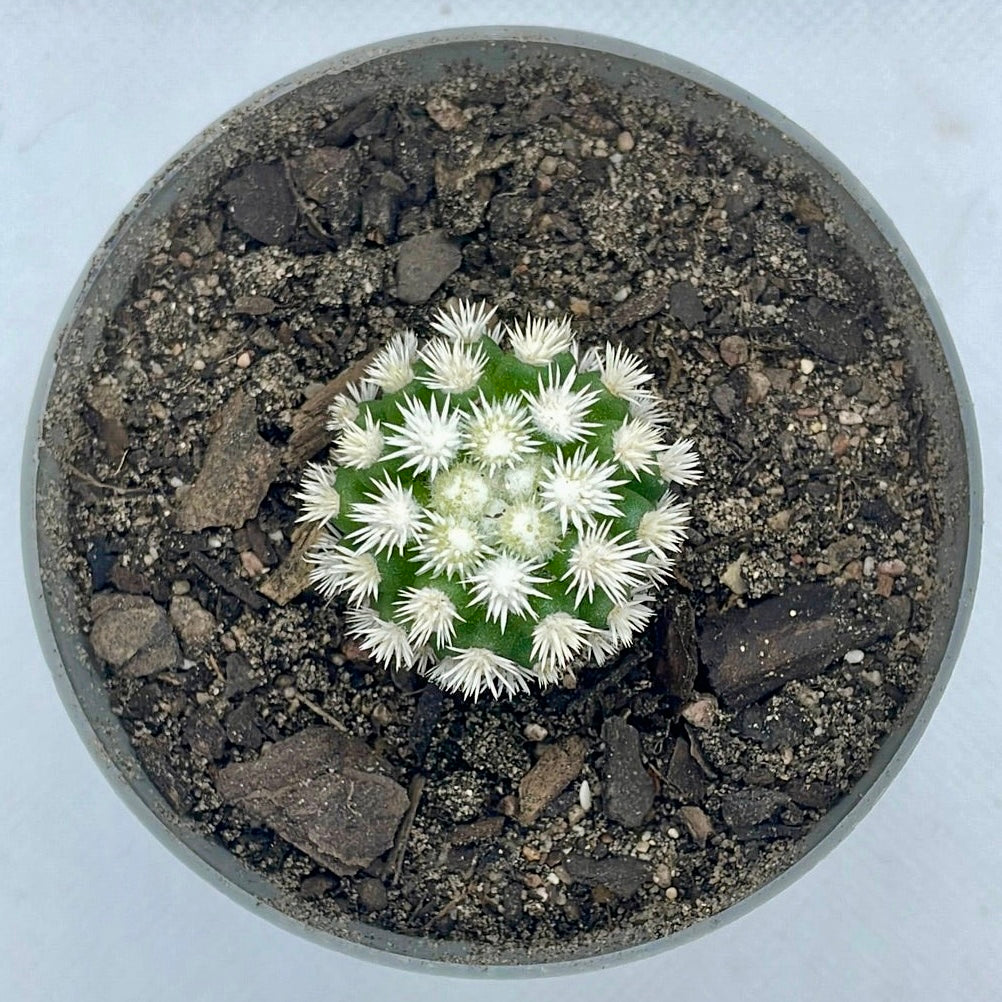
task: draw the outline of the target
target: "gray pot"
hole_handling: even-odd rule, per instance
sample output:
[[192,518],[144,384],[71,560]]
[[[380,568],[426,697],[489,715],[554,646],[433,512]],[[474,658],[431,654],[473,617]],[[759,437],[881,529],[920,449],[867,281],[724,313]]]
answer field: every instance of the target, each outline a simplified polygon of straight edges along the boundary
[[[537,975],[582,970],[643,957],[689,941],[754,908],[808,870],[851,830],[898,772],[929,719],[956,660],[971,609],[978,570],[981,523],[981,478],[973,410],[954,347],[930,290],[896,230],[856,180],[828,152],[779,113],[725,81],[672,57],[613,39],[566,31],[504,27],[467,29],[418,35],[357,49],[306,69],[264,90],[200,134],[159,173],[123,213],[89,263],[62,313],[38,384],[25,448],[23,536],[27,579],[39,636],[61,697],[84,742],[115,789],[149,829],[184,862],[243,905],[316,942],[364,958],[407,967],[430,967],[440,972]],[[882,293],[907,309],[914,340],[907,350],[921,389],[934,412],[944,442],[953,443],[945,479],[949,496],[938,559],[942,587],[937,591],[931,642],[924,658],[927,692],[908,707],[861,779],[808,834],[805,853],[789,869],[728,910],[666,938],[627,948],[608,941],[600,955],[569,946],[552,964],[518,946],[502,948],[493,965],[485,965],[474,945],[400,936],[352,920],[329,930],[305,923],[295,897],[278,889],[176,815],[142,770],[123,727],[111,711],[99,668],[80,631],[80,597],[53,557],[67,547],[65,473],[58,458],[66,426],[56,411],[47,412],[51,396],[73,391],[77,375],[94,352],[105,320],[127,293],[130,278],[164,220],[179,204],[202,197],[227,166],[249,151],[268,125],[260,111],[278,102],[326,100],[346,105],[367,83],[392,74],[395,79],[426,81],[440,75],[442,63],[465,60],[497,70],[520,54],[540,46],[609,82],[637,73],[645,90],[703,120],[725,118],[732,101],[754,112],[727,121],[767,155],[789,157],[819,179],[851,228],[847,243],[875,267]]]

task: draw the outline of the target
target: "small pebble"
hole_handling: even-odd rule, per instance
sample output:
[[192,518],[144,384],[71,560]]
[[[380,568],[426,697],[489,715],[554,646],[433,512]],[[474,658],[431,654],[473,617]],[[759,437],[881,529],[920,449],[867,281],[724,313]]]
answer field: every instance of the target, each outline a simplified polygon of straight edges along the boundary
[[853,411],[844,410],[839,412],[838,417],[839,423],[844,426],[852,426],[862,424],[864,419],[861,415]]
[[559,163],[556,157],[548,155],[543,157],[539,164],[539,172],[545,175],[550,175],[554,174],[558,167]]
[[861,663],[864,659],[864,651],[857,649],[848,650],[844,655],[844,660],[847,664],[854,665]]
[[635,145],[635,141],[631,132],[624,130],[617,135],[616,144],[617,149],[622,153],[627,153],[633,150]]
[[236,365],[240,368],[246,368],[250,366],[252,357],[249,351],[244,351],[236,358]]
[[810,375],[814,371],[816,364],[814,361],[808,358],[801,358],[799,362],[799,368],[801,373],[805,375]]
[[749,348],[748,341],[739,335],[729,335],[721,340],[719,347],[719,353],[723,361],[730,367],[734,367],[745,364],[749,357]]
[[617,303],[625,301],[628,297],[631,291],[629,286],[622,286],[613,294],[612,299]]
[[905,573],[907,569],[907,565],[899,558],[881,561],[877,566],[877,572],[881,574],[885,574],[891,577],[898,577]]
[[751,406],[755,406],[763,401],[771,388],[771,383],[768,377],[762,372],[754,370],[748,373],[748,388],[746,398],[746,403]]
[[682,709],[681,714],[684,719],[693,726],[702,729],[706,729],[712,727],[716,719],[717,711],[717,704],[715,699],[709,696],[699,698],[688,704]]
[[849,443],[849,436],[844,432],[838,432],[832,440],[831,447],[832,455],[836,458],[840,457],[848,451]]
[[767,518],[767,526],[772,530],[778,532],[784,532],[788,530],[790,526],[792,515],[792,509],[784,509]]
[[265,567],[261,561],[253,551],[241,551],[240,556],[241,564],[248,575],[252,577],[257,577],[264,573]]
[[538,742],[545,740],[548,735],[548,730],[538,723],[533,722],[526,724],[523,730],[523,734],[527,741]]
[[579,789],[579,804],[583,811],[588,811],[592,805],[592,797],[590,785],[587,780],[583,780]]

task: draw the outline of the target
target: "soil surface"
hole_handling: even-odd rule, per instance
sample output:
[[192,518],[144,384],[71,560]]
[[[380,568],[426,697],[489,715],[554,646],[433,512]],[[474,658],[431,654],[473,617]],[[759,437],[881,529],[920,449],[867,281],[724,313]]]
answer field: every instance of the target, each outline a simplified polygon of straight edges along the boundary
[[[865,771],[882,740],[923,693],[919,664],[926,646],[941,520],[936,431],[904,351],[911,332],[865,262],[844,246],[844,224],[809,176],[663,103],[615,93],[604,83],[557,64],[515,66],[504,80],[471,69],[405,92],[387,81],[358,104],[266,113],[271,145],[219,174],[209,200],[180,208],[142,266],[73,396],[49,406],[84,416],[65,450],[72,494],[70,566],[110,697],[148,774],[176,811],[276,884],[286,909],[326,929],[356,918],[385,931],[470,943],[478,963],[518,952],[540,962],[657,938],[720,911],[781,872],[803,852],[811,829]],[[325,454],[324,408],[353,364],[406,324],[425,331],[432,308],[458,296],[498,302],[500,316],[569,313],[583,343],[620,339],[648,359],[673,419],[668,433],[693,438],[709,476],[692,494],[694,524],[661,613],[637,646],[602,669],[586,668],[545,694],[476,705],[372,664],[343,631],[342,612],[306,589],[293,494],[306,461]]]

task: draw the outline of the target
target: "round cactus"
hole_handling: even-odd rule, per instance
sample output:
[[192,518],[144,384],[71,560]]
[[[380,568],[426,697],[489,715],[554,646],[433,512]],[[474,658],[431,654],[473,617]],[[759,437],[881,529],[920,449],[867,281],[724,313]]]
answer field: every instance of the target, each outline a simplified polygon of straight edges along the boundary
[[431,325],[436,335],[422,346],[411,330],[396,336],[376,355],[361,381],[351,385],[331,406],[328,427],[338,435],[330,462],[309,465],[296,498],[302,502],[301,519],[324,527],[309,556],[312,580],[322,596],[346,600],[348,628],[374,659],[387,666],[414,667],[442,687],[476,698],[486,690],[496,697],[554,683],[573,662],[588,658],[600,664],[629,643],[653,616],[656,589],[668,576],[689,519],[689,507],[672,488],[699,480],[698,459],[689,440],[665,441],[666,412],[641,361],[621,345],[580,351],[568,321],[527,317],[524,324],[498,325],[485,305],[464,304],[438,313]]

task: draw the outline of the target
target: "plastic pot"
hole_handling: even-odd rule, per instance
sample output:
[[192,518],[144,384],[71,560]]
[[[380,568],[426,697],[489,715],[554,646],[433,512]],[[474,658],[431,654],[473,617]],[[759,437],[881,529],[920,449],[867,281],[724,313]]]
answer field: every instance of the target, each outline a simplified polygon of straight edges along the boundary
[[[89,263],[62,313],[40,376],[26,442],[23,482],[26,573],[40,640],[60,694],[85,744],[114,788],[149,829],[186,864],[242,904],[319,944],[385,963],[463,974],[537,975],[589,969],[646,956],[688,942],[745,913],[799,877],[846,836],[897,773],[927,723],[956,660],[973,600],[980,546],[981,482],[973,409],[953,345],[930,290],[892,224],[839,162],[779,113],[725,81],[670,56],[613,39],[567,31],[506,27],[465,29],[412,36],[354,50],[301,71],[259,93],[201,133],[160,172],[123,213]],[[923,663],[925,694],[908,705],[860,780],[805,837],[798,862],[734,906],[668,937],[625,948],[609,940],[599,954],[575,951],[573,944],[551,963],[517,944],[501,948],[487,965],[476,945],[391,934],[352,919],[329,929],[305,923],[296,897],[280,890],[177,815],[146,776],[118,718],[111,711],[100,668],[81,633],[81,596],[53,557],[68,546],[66,472],[59,459],[66,428],[49,401],[70,391],[95,349],[105,320],[122,300],[158,226],[180,205],[204,195],[226,169],[269,128],[266,110],[284,102],[325,101],[345,105],[370,82],[388,78],[419,82],[438,78],[444,65],[465,60],[498,72],[519,56],[544,52],[552,59],[568,60],[607,82],[625,81],[664,101],[682,104],[700,120],[724,120],[766,157],[788,157],[820,180],[850,229],[847,243],[870,263],[888,293],[907,305],[913,339],[906,352],[945,441],[953,444],[944,481],[949,495],[938,556],[941,586],[935,596],[934,625]],[[750,114],[729,115],[733,102]]]

